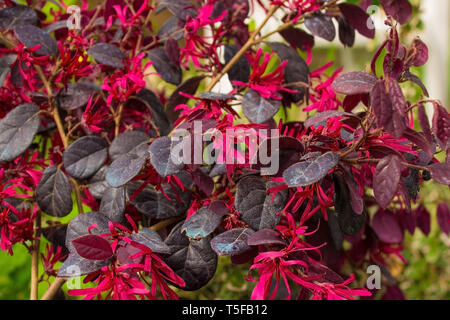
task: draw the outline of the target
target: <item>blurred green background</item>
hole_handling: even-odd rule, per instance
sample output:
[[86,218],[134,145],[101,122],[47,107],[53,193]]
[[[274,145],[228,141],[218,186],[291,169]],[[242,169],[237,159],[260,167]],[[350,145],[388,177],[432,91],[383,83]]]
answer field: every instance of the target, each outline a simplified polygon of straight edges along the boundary
[[[449,188],[435,184],[431,182],[427,182],[422,185],[419,201],[425,204],[432,216],[431,232],[429,236],[424,236],[418,229],[413,236],[406,232],[404,256],[409,263],[405,265],[399,264],[390,270],[398,280],[407,299],[450,299],[450,238],[441,233],[436,220],[436,206],[442,202],[450,203],[450,193]],[[249,299],[254,284],[245,280],[248,270],[248,265],[238,266],[232,265],[228,257],[221,257],[216,275],[207,286],[196,292],[187,292],[179,291],[180,297],[195,299]],[[26,249],[20,245],[15,245],[14,250],[14,257],[9,256],[6,252],[0,252],[0,299],[27,299],[29,295],[30,269],[30,257]],[[314,56],[312,68],[318,67],[329,61],[335,61],[333,71],[343,64],[345,71],[362,70],[367,68],[373,53],[382,39],[383,33],[372,41],[367,41],[351,49],[344,49],[335,43],[329,44],[319,44],[314,50]],[[414,17],[406,26],[402,26],[402,36],[407,44],[416,34],[423,32],[426,25],[422,19],[421,6],[425,1],[411,0],[414,6]],[[406,84],[405,89],[409,98],[415,99],[421,94],[417,87]],[[288,114],[288,118],[302,117],[300,110],[294,110]],[[48,287],[48,283],[42,282],[39,286],[39,296],[43,294]],[[416,67],[415,73],[425,80],[425,69]],[[49,1],[43,11],[47,13],[53,5]],[[445,77],[446,73],[450,75],[450,70],[445,71],[436,77]],[[41,251],[45,248],[47,242],[44,238],[41,244]],[[446,97],[440,97],[441,100],[450,101],[450,94]],[[78,1],[66,1],[67,4],[76,4]],[[155,30],[160,27],[155,24]],[[450,39],[444,40],[447,44]],[[65,284],[63,290],[67,290]],[[450,56],[447,51],[449,61]],[[93,3],[98,1],[89,1]],[[450,92],[450,86],[447,91]]]

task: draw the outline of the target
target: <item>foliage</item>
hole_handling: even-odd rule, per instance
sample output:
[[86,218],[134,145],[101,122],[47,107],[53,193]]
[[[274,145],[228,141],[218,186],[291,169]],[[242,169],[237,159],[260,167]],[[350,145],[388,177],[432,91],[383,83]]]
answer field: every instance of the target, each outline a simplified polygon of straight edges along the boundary
[[[229,256],[230,264],[224,264],[233,276],[246,268],[252,299],[373,299],[378,293],[354,286],[369,264],[381,265],[387,289],[380,294],[386,299],[403,298],[403,294],[391,271],[393,263],[404,262],[405,235],[419,229],[427,236],[431,231],[431,213],[418,196],[420,186],[429,179],[446,186],[450,185],[450,115],[440,102],[429,98],[426,88],[414,71],[428,61],[428,47],[418,38],[406,44],[398,37],[398,25],[408,23],[413,11],[409,0],[380,0],[386,15],[387,38],[375,52],[368,72],[333,69],[331,62],[311,71],[316,37],[332,41],[337,35],[344,46],[353,46],[356,32],[371,39],[376,35],[365,11],[372,1],[364,0],[358,5],[341,1],[297,0],[271,0],[263,23],[250,31],[246,22],[253,1],[242,0],[172,1],[104,1],[89,9],[87,1],[82,3],[79,29],[68,29],[67,5],[60,1],[52,11],[50,22],[42,11],[46,1],[33,1],[25,6],[6,1],[1,11],[0,83],[0,248],[12,255],[20,243],[31,253],[31,299],[39,298],[39,282],[54,282],[44,296],[52,299],[58,292],[56,277],[74,277],[73,266],[89,285],[67,291],[69,295],[92,299],[175,299],[186,292],[197,291],[215,279],[219,256]],[[181,144],[175,137],[179,129],[189,135],[204,137],[215,131],[214,144],[183,147],[183,155],[196,160],[196,149],[214,151],[215,163],[209,158],[196,163],[174,161]],[[231,129],[255,133],[260,129],[278,129],[279,138],[258,133],[259,149],[252,152],[249,138],[229,143]],[[448,202],[441,202],[432,212],[444,234],[450,233]],[[299,106],[308,114],[306,121],[275,121],[277,113]],[[269,174],[261,156],[264,148],[283,160],[279,169]],[[267,34],[260,34],[265,24],[277,12],[284,12],[283,22]],[[229,92],[217,92],[214,87],[227,73],[234,88]],[[172,14],[156,32],[153,21],[164,7]],[[421,92],[419,99],[404,94],[405,83],[417,85]],[[145,82],[148,76],[161,78],[166,84],[161,90]],[[269,36],[280,33],[287,43],[265,41]],[[431,103],[434,111],[430,122],[423,104]],[[40,251],[44,238],[52,244]]]

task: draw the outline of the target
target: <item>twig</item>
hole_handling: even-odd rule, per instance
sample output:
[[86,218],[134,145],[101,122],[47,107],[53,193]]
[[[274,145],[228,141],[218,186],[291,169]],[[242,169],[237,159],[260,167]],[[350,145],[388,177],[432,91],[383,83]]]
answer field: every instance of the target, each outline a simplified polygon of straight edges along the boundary
[[31,256],[31,275],[30,296],[30,300],[38,300],[38,286],[39,282],[38,273],[39,264],[40,244],[40,238],[39,240],[41,221],[41,217],[40,212],[36,219],[36,225],[37,229],[36,234],[36,238],[32,247]]
[[52,284],[50,286],[44,294],[41,299],[42,300],[49,300],[53,299],[53,298],[65,282],[66,280],[66,278],[64,278],[56,277]]

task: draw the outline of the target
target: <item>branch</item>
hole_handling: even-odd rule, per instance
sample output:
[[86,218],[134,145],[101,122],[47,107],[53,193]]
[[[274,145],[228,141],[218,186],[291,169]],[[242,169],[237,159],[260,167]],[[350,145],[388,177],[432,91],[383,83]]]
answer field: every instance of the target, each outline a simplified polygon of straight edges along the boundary
[[40,241],[39,237],[40,233],[41,219],[40,212],[36,219],[36,225],[37,229],[36,234],[36,238],[32,247],[31,256],[31,275],[30,296],[30,300],[38,300],[38,288],[39,280],[38,275],[39,263],[40,245]]
[[66,278],[64,278],[56,277],[52,284],[50,286],[44,294],[41,299],[42,300],[49,300],[53,299],[53,298],[65,282],[66,280]]

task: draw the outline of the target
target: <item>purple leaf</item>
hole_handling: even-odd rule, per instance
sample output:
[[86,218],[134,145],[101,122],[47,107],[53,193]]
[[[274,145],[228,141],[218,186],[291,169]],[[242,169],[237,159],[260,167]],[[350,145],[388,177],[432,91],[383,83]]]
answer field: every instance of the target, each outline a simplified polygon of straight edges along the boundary
[[211,241],[211,246],[214,251],[219,255],[236,255],[244,252],[250,249],[250,247],[247,243],[248,239],[254,232],[254,231],[248,228],[236,228],[227,231],[215,237]]
[[167,102],[166,107],[167,116],[170,122],[174,122],[178,119],[179,115],[179,110],[175,110],[176,107],[181,104],[184,104],[190,99],[180,94],[182,92],[190,95],[194,95],[198,88],[201,82],[204,78],[204,76],[197,76],[188,79],[179,85],[172,94],[169,98]]
[[368,28],[368,22],[371,21],[373,26],[373,23],[369,15],[359,7],[355,5],[348,3],[342,3],[338,5],[341,12],[346,19],[350,24],[352,26],[362,35],[371,39],[375,38],[375,28]]
[[312,48],[314,47],[315,40],[314,42],[314,37],[303,30],[297,28],[291,27],[289,28],[284,30],[280,32],[280,33],[285,40],[291,45],[303,51],[307,51],[307,47]]
[[350,199],[350,203],[355,213],[360,214],[363,212],[364,206],[364,202],[359,190],[358,184],[355,181],[352,175],[350,175],[346,172],[345,176],[344,174],[344,179],[348,187],[349,191]]
[[63,159],[64,167],[69,175],[75,178],[84,179],[94,175],[103,165],[107,157],[107,151],[108,143],[103,139],[96,136],[84,136],[74,141],[63,153]]
[[35,194],[37,203],[40,209],[47,214],[56,217],[63,217],[68,215],[72,210],[73,205],[72,196],[72,186],[67,176],[56,166],[49,166],[44,171],[41,180],[36,189],[36,194]]
[[402,243],[404,235],[402,230],[395,215],[389,211],[379,210],[374,216],[371,223],[374,230],[381,241],[386,243],[393,244]]
[[332,88],[335,92],[348,95],[354,95],[359,94],[370,93],[373,88],[377,82],[377,78],[373,75],[365,72],[351,72],[340,75],[336,78],[332,84]]
[[31,7],[20,5],[14,5],[7,7],[3,8],[0,12],[0,27],[6,30],[11,29],[19,25],[36,25],[38,21],[38,17],[35,10]]
[[260,96],[255,90],[249,89],[242,99],[242,109],[245,116],[252,122],[260,124],[265,122],[271,119],[278,111],[281,106],[281,101],[277,100],[270,99],[266,99]]
[[415,144],[419,147],[430,156],[431,156],[432,158],[434,153],[430,144],[427,140],[423,134],[414,130],[409,127],[407,127],[404,133],[404,137]]
[[429,235],[431,228],[431,218],[430,214],[427,210],[422,204],[421,206],[417,208],[414,212],[414,213],[416,220],[416,224],[423,233],[427,236]]
[[183,224],[181,228],[181,232],[186,232],[186,235],[191,239],[199,240],[200,239],[206,237],[212,233],[220,224],[224,216],[217,215],[206,207],[202,207],[186,220]]
[[308,128],[324,121],[328,120],[329,118],[342,117],[348,117],[359,118],[354,114],[340,111],[336,110],[330,110],[318,113],[313,116],[308,118],[304,123],[305,128]]
[[[398,94],[392,95],[387,92],[385,80],[379,80],[373,88],[371,92],[371,104],[375,114],[378,126],[385,128],[391,135],[397,139],[401,138],[407,126],[405,116],[399,111],[402,107],[402,99]],[[394,108],[393,97],[396,104]],[[392,85],[393,88],[396,85]]]
[[18,106],[10,111],[4,118],[0,120],[0,161],[12,161],[27,150],[27,148],[31,145],[36,134],[39,128],[40,121],[39,116],[39,108],[33,104],[26,103]]
[[450,209],[448,204],[446,203],[442,203],[438,206],[437,211],[437,220],[442,232],[446,234],[446,235],[450,235]]
[[433,141],[432,133],[428,116],[424,107],[421,103],[418,107],[418,120],[421,127],[424,135],[430,145]]
[[[75,252],[72,252],[69,256],[64,262],[58,270],[58,277],[73,277],[85,275],[92,273],[99,270],[103,267],[111,263],[111,259],[101,260],[94,260],[86,259],[82,257]],[[78,268],[73,268],[76,266]]]
[[447,110],[439,103],[434,103],[434,112],[432,122],[432,130],[437,138],[440,140],[440,145],[442,149],[446,150],[450,135],[450,116]]
[[37,45],[41,46],[35,53],[36,55],[45,56],[47,55],[52,56],[58,54],[58,49],[56,40],[47,33],[41,29],[35,26],[31,25],[16,25],[14,28],[14,32],[19,41],[23,43],[27,48],[31,48]]
[[179,66],[180,56],[180,49],[178,45],[178,42],[172,38],[171,38],[166,41],[165,46],[165,50],[170,61],[174,66]]
[[[240,81],[246,83],[249,81],[250,73],[250,64],[245,56],[241,56],[235,64],[231,68],[228,72],[228,76],[230,81]],[[225,63],[228,64],[238,52],[239,48],[234,45],[226,45],[224,55]]]
[[305,25],[312,34],[316,36],[320,37],[328,41],[333,41],[336,35],[336,30],[331,18],[327,15],[318,12],[310,16],[305,19]]
[[404,211],[402,211],[399,217],[399,222],[401,226],[404,230],[406,230],[412,235],[413,235],[416,227],[416,222],[415,215],[409,212]]
[[412,7],[408,0],[380,0],[380,2],[387,14],[391,16],[397,21],[401,24],[405,24],[408,21],[412,14]]
[[299,162],[291,166],[283,172],[283,176],[284,180],[288,186],[292,187],[307,186],[319,181],[327,175],[331,169],[332,169],[337,165],[339,161],[339,157],[337,153],[329,152],[322,155],[311,161],[307,161]]
[[382,159],[376,166],[374,174],[373,183],[374,195],[378,203],[382,208],[386,208],[390,204],[396,193],[398,189],[398,186],[400,181],[402,166],[400,159],[394,155],[389,155]]
[[339,16],[338,19],[338,24],[339,38],[341,42],[344,46],[351,47],[354,45],[355,39],[355,30],[347,20],[343,16]]
[[431,177],[437,182],[444,185],[449,185],[450,187],[450,163],[437,163],[430,166],[429,165],[429,170],[431,174]]
[[411,63],[415,66],[421,66],[425,64],[428,60],[429,56],[428,48],[425,43],[424,43],[419,39],[415,38],[412,44],[412,59]]
[[153,63],[156,70],[161,76],[162,79],[167,82],[176,85],[180,85],[182,78],[182,73],[180,67],[172,62],[164,48],[156,48],[151,50],[147,52],[148,57]]
[[107,43],[97,43],[90,48],[87,53],[95,59],[98,63],[115,68],[123,68],[124,66],[122,60],[125,58],[122,52],[117,46]]
[[424,96],[429,97],[429,93],[428,93],[427,89],[421,79],[417,76],[413,74],[409,71],[405,71],[402,76],[403,78],[412,82],[418,85],[421,89],[424,95]]
[[[150,154],[150,160],[152,164],[156,170],[162,177],[166,177],[170,175],[174,174],[180,171],[185,165],[184,163],[175,163],[172,159],[172,148],[176,145],[172,139],[167,136],[158,138],[153,141],[148,150]],[[177,143],[183,143],[182,140]]]
[[248,237],[247,244],[251,246],[266,245],[273,244],[286,245],[285,241],[283,241],[280,237],[279,233],[272,229],[263,229],[253,233],[249,238]]
[[93,260],[103,260],[108,259],[113,256],[113,252],[110,243],[102,237],[95,235],[87,235],[73,240],[72,242],[78,254],[82,257],[86,259]]

